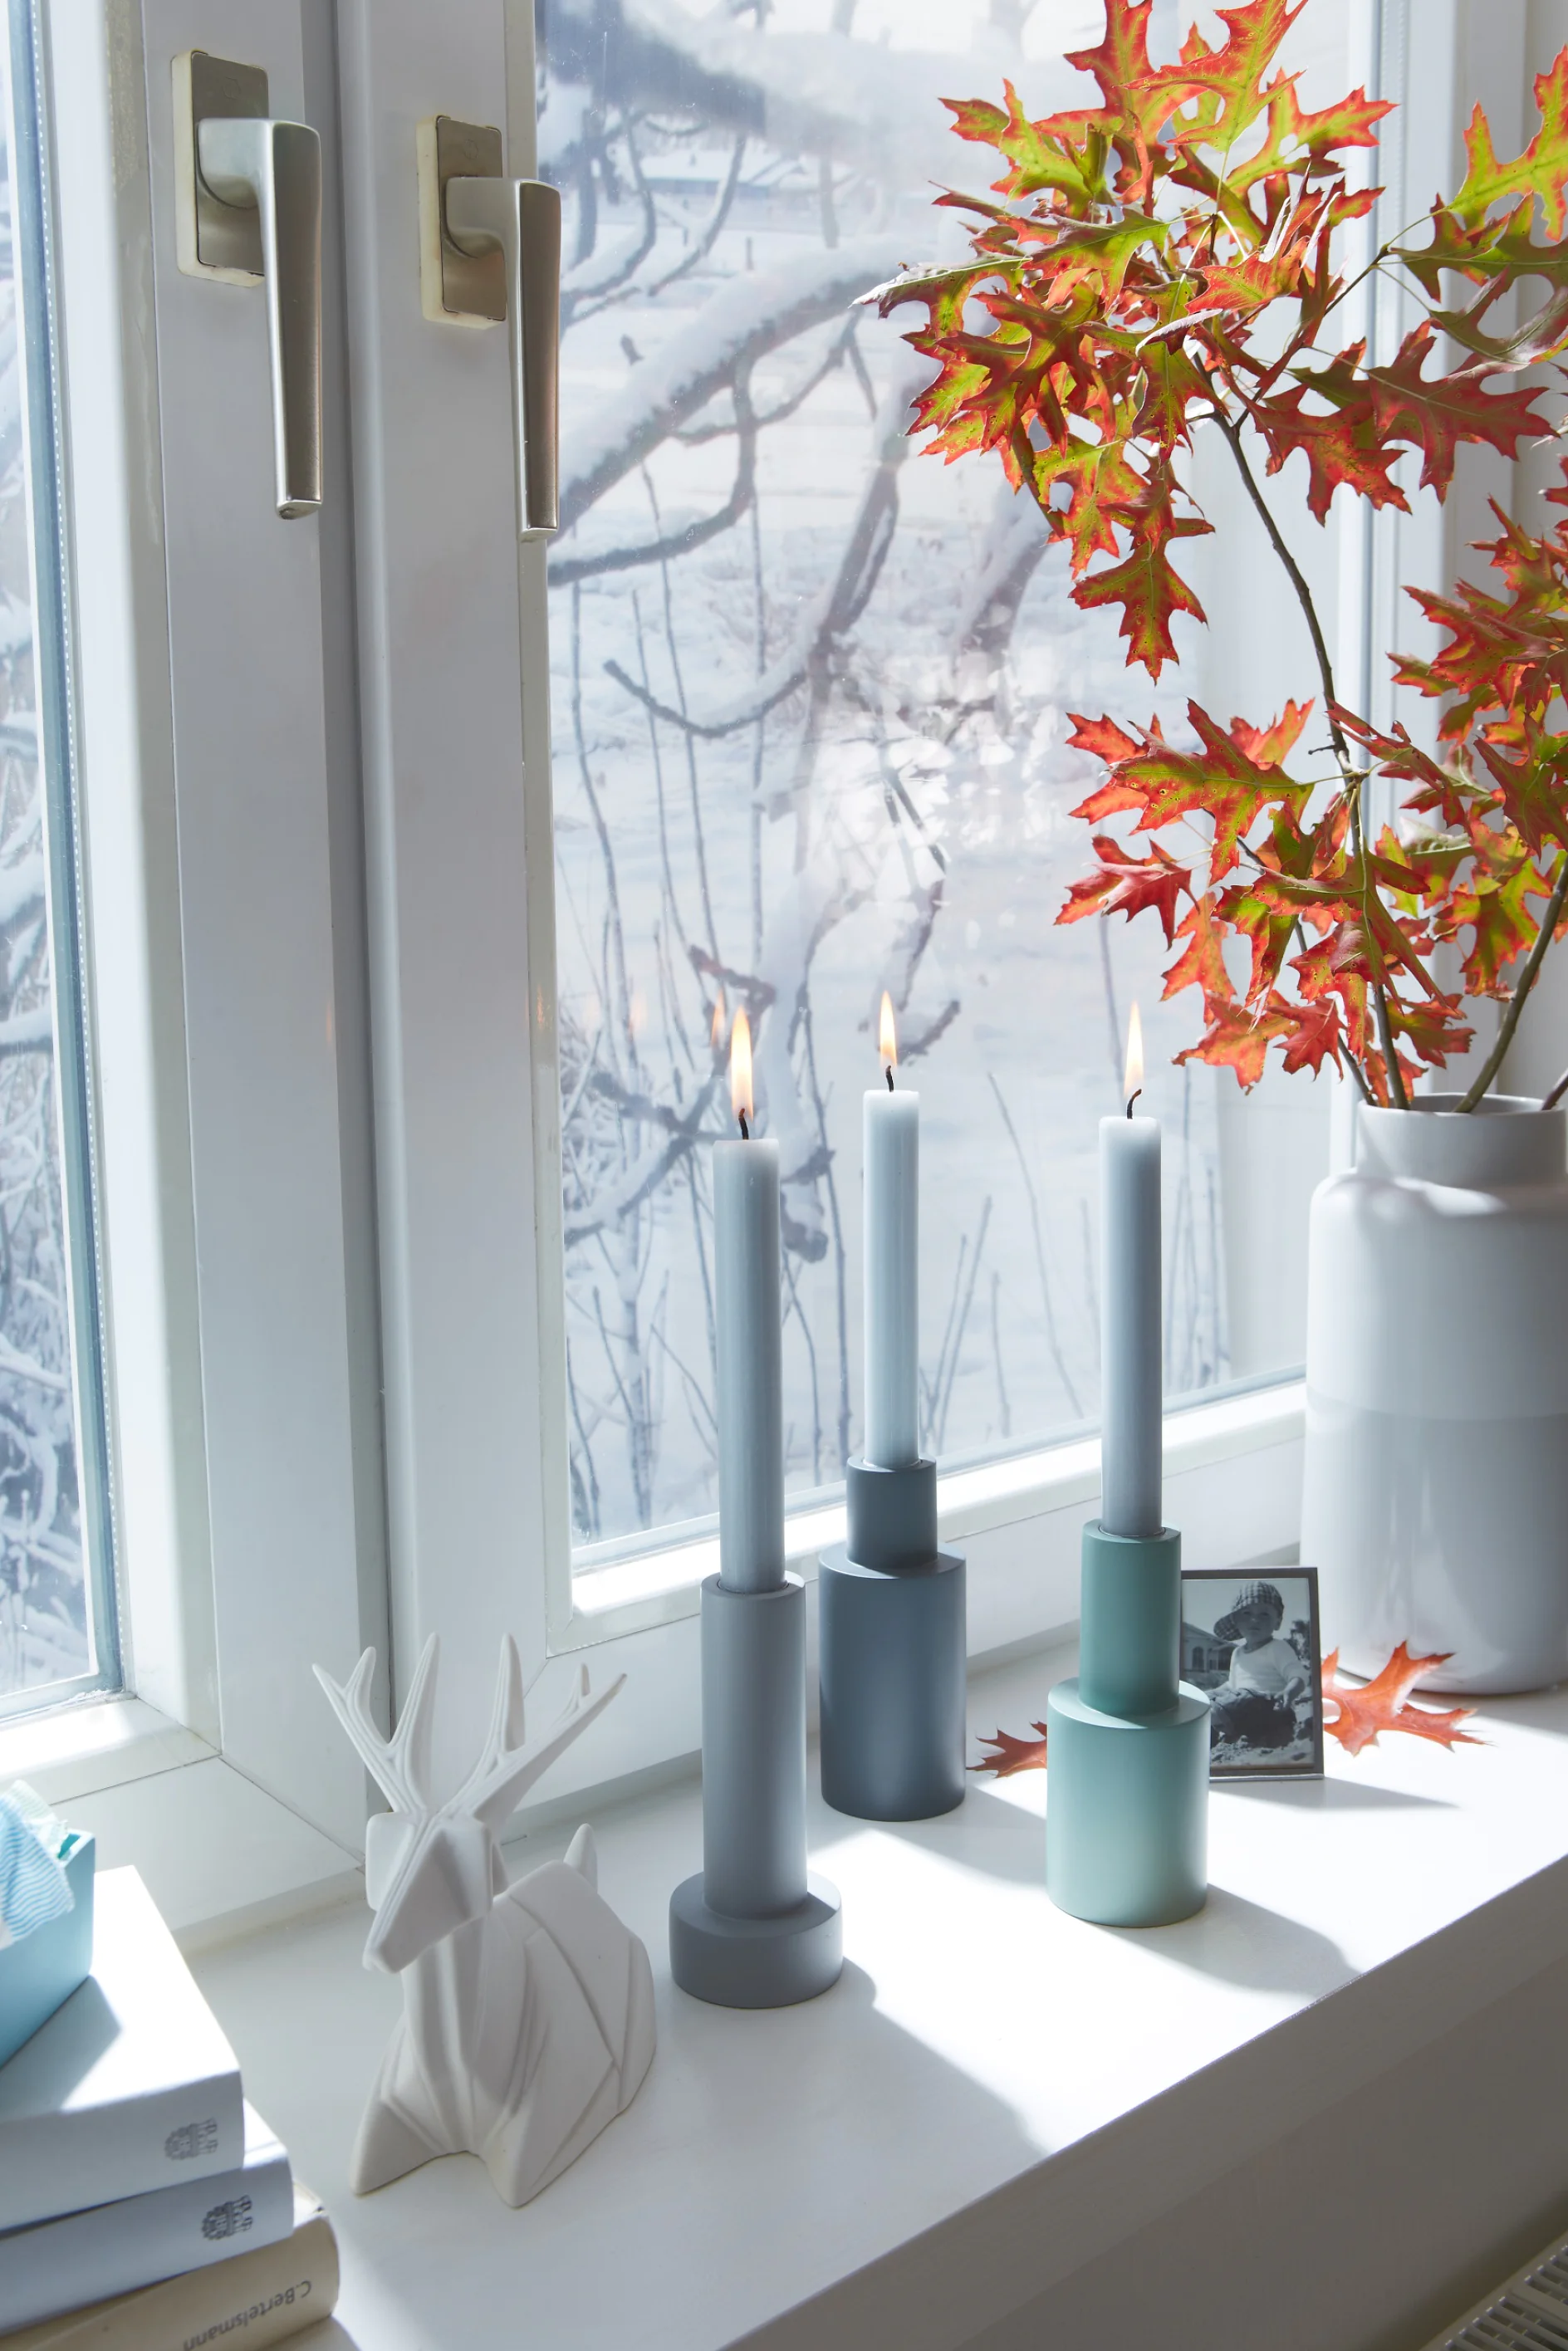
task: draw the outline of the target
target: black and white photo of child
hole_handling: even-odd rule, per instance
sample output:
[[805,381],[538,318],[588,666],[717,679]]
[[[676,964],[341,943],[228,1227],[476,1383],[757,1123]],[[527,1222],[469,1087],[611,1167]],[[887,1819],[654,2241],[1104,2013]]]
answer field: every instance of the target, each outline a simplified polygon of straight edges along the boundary
[[1256,1771],[1311,1774],[1322,1771],[1322,1707],[1315,1570],[1273,1571],[1267,1578],[1203,1571],[1183,1575],[1182,1677],[1208,1692],[1211,1699],[1211,1771],[1217,1773]]

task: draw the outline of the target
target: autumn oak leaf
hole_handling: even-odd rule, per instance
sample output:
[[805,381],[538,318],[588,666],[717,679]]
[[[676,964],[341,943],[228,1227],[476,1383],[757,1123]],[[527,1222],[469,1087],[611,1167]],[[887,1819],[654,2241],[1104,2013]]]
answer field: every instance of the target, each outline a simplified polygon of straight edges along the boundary
[[1550,434],[1551,423],[1533,404],[1536,395],[1531,389],[1489,392],[1481,387],[1494,369],[1484,360],[1429,381],[1423,374],[1423,366],[1436,337],[1432,322],[1424,319],[1408,333],[1390,365],[1366,371],[1376,432],[1385,440],[1402,439],[1423,449],[1421,485],[1445,494],[1451,483],[1456,452],[1460,443],[1486,442],[1511,459],[1521,438]]
[[1425,1673],[1447,1662],[1446,1653],[1413,1657],[1402,1641],[1378,1675],[1362,1687],[1338,1679],[1338,1650],[1332,1651],[1322,1661],[1322,1688],[1325,1704],[1325,1730],[1354,1756],[1376,1742],[1381,1730],[1395,1730],[1426,1739],[1451,1750],[1455,1745],[1486,1743],[1458,1727],[1474,1713],[1469,1708],[1440,1712],[1407,1704],[1411,1692]]
[[1168,945],[1174,943],[1177,909],[1182,893],[1190,894],[1191,869],[1178,864],[1156,843],[1148,858],[1134,858],[1108,835],[1096,835],[1092,843],[1100,866],[1094,874],[1070,886],[1068,900],[1055,919],[1063,925],[1096,914],[1124,913],[1129,918],[1153,905],[1160,916]]
[[970,1771],[993,1773],[998,1778],[1012,1776],[1022,1771],[1047,1769],[1048,1727],[1040,1721],[1030,1726],[1039,1736],[1031,1741],[999,1729],[995,1734],[980,1737],[978,1744],[994,1750],[993,1753],[967,1767]]

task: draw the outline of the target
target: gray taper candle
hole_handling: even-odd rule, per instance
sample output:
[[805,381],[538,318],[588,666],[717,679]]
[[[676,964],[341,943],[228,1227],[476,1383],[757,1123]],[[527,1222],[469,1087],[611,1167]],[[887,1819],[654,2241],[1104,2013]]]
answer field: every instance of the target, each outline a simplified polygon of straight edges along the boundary
[[704,1867],[672,1895],[669,1924],[672,1974],[680,1988],[706,2001],[738,2008],[790,2004],[826,1991],[841,1971],[841,1926],[837,1891],[808,1875],[806,1834],[805,1597],[800,1580],[784,1574],[779,1146],[751,1138],[750,1029],[742,1012],[732,1040],[731,1091],[743,1141],[716,1148],[715,1180],[721,1573],[704,1583],[701,1603]]
[[776,1141],[754,1139],[716,1145],[714,1154],[720,1573],[727,1590],[746,1592],[778,1589],[784,1576],[779,1147]]
[[1124,1115],[1101,1122],[1102,1521],[1109,1532],[1130,1538],[1155,1538],[1162,1529],[1161,1137],[1157,1121],[1134,1113],[1143,1081],[1142,1025],[1134,1004],[1130,1023]]

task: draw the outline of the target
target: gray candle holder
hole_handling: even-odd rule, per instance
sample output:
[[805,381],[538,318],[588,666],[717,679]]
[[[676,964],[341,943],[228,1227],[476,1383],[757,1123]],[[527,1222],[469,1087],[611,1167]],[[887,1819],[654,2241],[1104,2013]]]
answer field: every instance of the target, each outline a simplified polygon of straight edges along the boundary
[[672,1975],[681,1989],[710,2003],[737,2008],[768,2008],[796,2003],[823,1993],[838,1978],[843,1962],[840,1896],[830,1882],[808,1874],[806,1839],[805,1594],[799,1577],[765,1592],[732,1592],[716,1574],[704,1582],[701,1597],[704,1869],[676,1887],[670,1903],[669,1930]]
[[909,1820],[945,1814],[963,1802],[966,1709],[966,1563],[962,1555],[938,1548],[936,1465],[926,1460],[892,1470],[852,1460],[847,1468],[848,1543],[821,1553],[819,1585],[821,1782],[825,1801],[839,1812],[864,1819]]

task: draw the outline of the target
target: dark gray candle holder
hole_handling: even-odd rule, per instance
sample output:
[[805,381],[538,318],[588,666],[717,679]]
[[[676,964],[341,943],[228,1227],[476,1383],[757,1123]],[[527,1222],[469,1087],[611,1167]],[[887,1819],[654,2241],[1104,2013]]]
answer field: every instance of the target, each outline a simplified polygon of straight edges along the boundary
[[848,1543],[821,1553],[819,1584],[821,1782],[825,1801],[839,1812],[865,1819],[908,1820],[944,1814],[963,1802],[966,1709],[966,1564],[962,1555],[938,1548],[936,1464],[924,1461],[892,1470],[852,1460],[847,1469]]
[[805,1593],[799,1577],[763,1592],[729,1591],[716,1574],[703,1583],[701,1599],[704,1869],[680,1885],[671,1897],[669,1928],[672,1975],[681,1989],[711,2003],[738,2008],[776,2007],[810,2000],[831,1987],[842,1967],[840,1896],[828,1881],[808,1874],[806,1835]]

